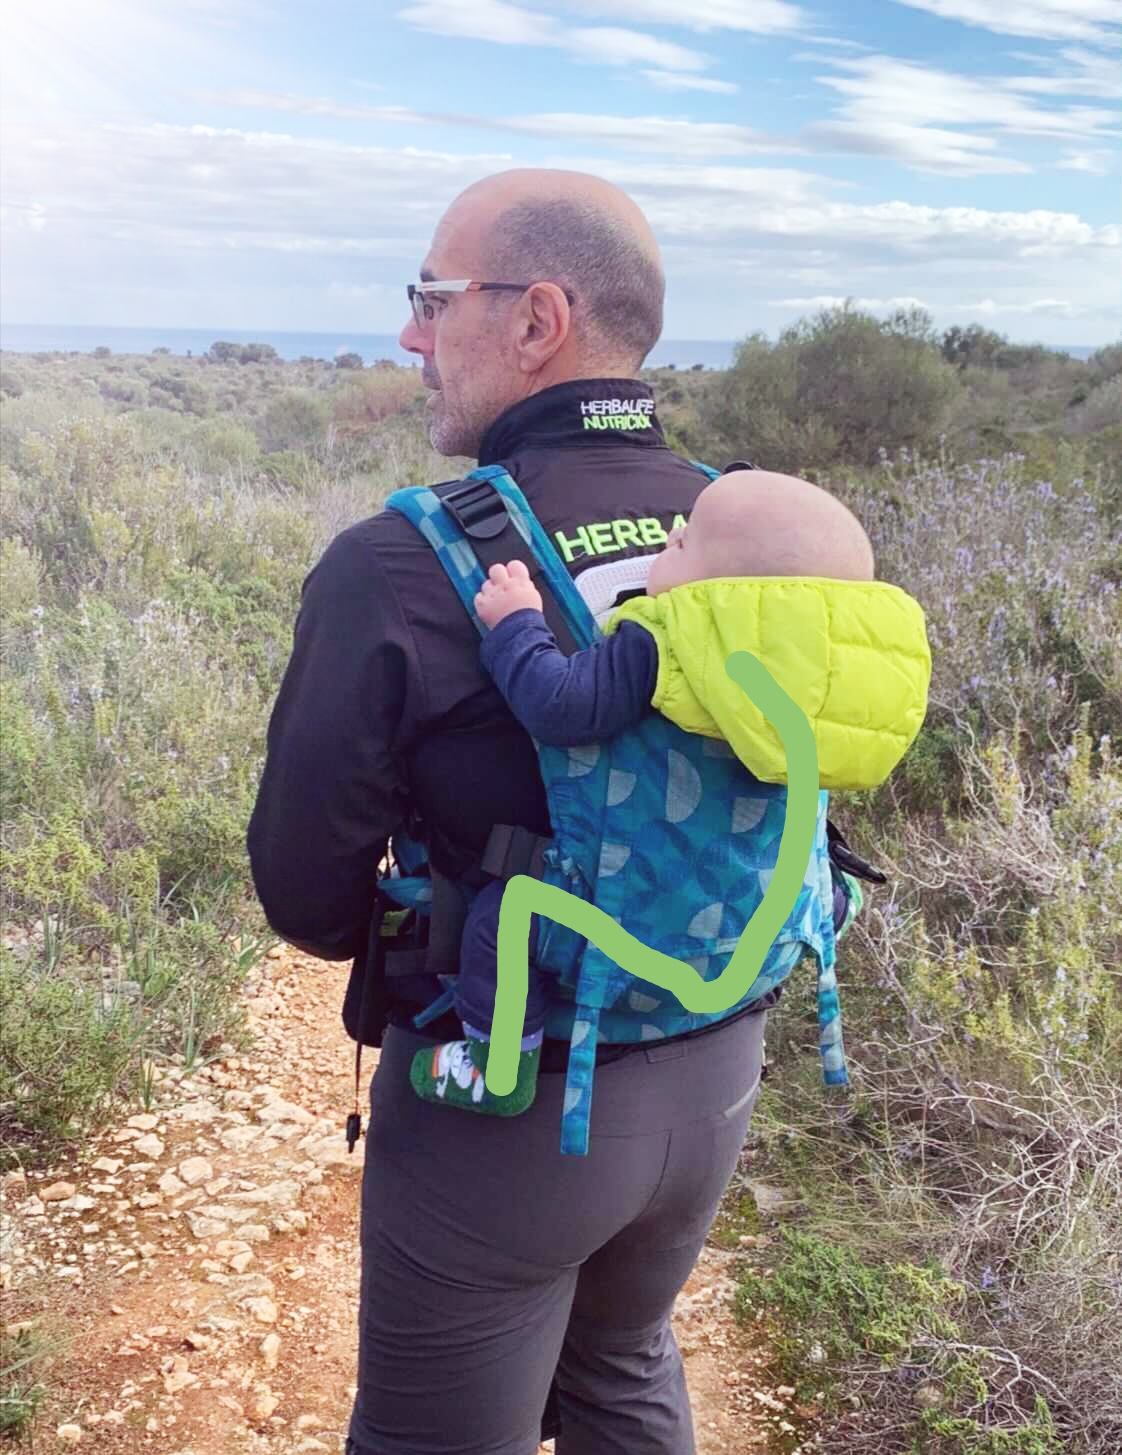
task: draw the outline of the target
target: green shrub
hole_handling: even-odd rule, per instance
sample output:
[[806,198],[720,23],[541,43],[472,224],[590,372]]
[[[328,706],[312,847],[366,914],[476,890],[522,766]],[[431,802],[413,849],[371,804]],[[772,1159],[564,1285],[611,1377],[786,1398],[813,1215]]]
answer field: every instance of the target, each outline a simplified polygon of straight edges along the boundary
[[748,457],[758,465],[794,473],[819,472],[833,463],[873,466],[884,452],[924,449],[935,444],[960,387],[955,372],[911,316],[884,322],[846,307],[826,311],[783,332],[775,346],[758,334],[740,344],[734,364],[708,398],[703,418],[729,456]]
[[11,1335],[0,1322],[0,1437],[17,1441],[30,1432],[36,1415],[46,1398],[47,1390],[37,1377],[37,1369],[42,1360],[44,1352],[43,1342],[32,1328]]
[[83,976],[19,962],[10,952],[0,950],[0,1002],[6,1007],[0,1026],[0,1162],[7,1166],[14,1161],[55,1156],[78,1135],[107,1122],[125,1085],[139,1034],[134,1013],[128,1000],[116,999],[103,1007],[98,974],[90,972]]

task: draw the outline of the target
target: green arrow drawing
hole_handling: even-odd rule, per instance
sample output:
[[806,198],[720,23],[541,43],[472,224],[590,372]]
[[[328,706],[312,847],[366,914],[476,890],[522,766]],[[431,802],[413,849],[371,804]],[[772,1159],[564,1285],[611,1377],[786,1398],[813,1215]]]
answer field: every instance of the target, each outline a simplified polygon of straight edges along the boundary
[[753,654],[739,650],[727,658],[724,670],[777,729],[786,755],[788,796],[776,867],[763,898],[745,927],[729,963],[717,978],[706,983],[693,967],[643,944],[605,912],[560,888],[520,874],[511,878],[503,894],[498,932],[498,977],[486,1081],[489,1091],[498,1096],[508,1095],[515,1087],[528,988],[528,942],[532,914],[544,915],[585,937],[628,972],[670,991],[688,1012],[711,1014],[733,1007],[749,992],[777,935],[797,902],[814,844],[818,816],[819,772],[815,739],[807,717]]

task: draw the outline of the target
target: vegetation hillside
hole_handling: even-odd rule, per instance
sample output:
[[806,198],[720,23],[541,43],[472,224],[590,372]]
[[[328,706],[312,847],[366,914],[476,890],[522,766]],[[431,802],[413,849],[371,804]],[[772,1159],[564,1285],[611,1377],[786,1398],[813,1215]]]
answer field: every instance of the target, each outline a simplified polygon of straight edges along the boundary
[[[834,812],[854,846],[889,872],[846,941],[839,969],[852,1089],[829,1094],[820,1087],[812,976],[798,977],[770,1025],[770,1074],[748,1152],[753,1188],[734,1184],[717,1235],[744,1253],[739,1310],[767,1325],[785,1379],[822,1406],[824,1438],[842,1451],[936,1455],[1106,1455],[1122,1447],[1122,861],[1122,475],[1122,343],[1081,362],[974,328],[937,335],[922,313],[882,322],[845,307],[741,344],[729,371],[651,371],[671,444],[718,467],[733,458],[808,475],[835,490],[861,517],[877,548],[878,574],[912,592],[926,609],[935,665],[930,714],[916,746],[880,792],[838,797]],[[237,988],[271,939],[252,896],[243,838],[263,760],[265,727],[290,647],[301,582],[330,539],[401,485],[448,478],[457,465],[430,452],[422,428],[420,371],[358,360],[281,362],[267,346],[217,343],[206,356],[7,355],[0,359],[0,839],[4,860],[0,978],[0,1157],[7,1166],[51,1157],[150,1092],[152,1065],[196,1063],[242,1034]],[[35,1400],[25,1352],[7,1349],[6,1429],[21,1429]],[[774,1224],[759,1186],[781,1188],[791,1214]]]

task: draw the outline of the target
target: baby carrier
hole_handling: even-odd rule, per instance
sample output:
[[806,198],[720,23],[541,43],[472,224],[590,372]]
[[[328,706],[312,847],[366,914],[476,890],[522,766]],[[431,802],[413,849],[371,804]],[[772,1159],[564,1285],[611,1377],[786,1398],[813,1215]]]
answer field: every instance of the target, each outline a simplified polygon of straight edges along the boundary
[[[564,890],[607,914],[644,945],[689,965],[707,982],[722,974],[768,885],[784,826],[787,789],[755,779],[724,742],[686,732],[653,709],[640,723],[609,741],[568,748],[536,743],[553,832],[546,840],[519,826],[495,825],[481,863],[450,874],[433,866],[431,834],[414,818],[390,839],[391,870],[382,877],[371,941],[380,976],[436,977],[443,990],[414,1021],[419,1028],[452,1007],[462,926],[471,902],[484,883],[524,873]],[[852,874],[882,882],[884,877],[850,852],[827,818],[828,793],[820,790],[814,846],[797,899],[748,992],[733,1007],[710,1014],[689,1013],[669,991],[630,974],[569,927],[542,916],[534,964],[556,983],[544,1034],[570,1044],[560,1141],[563,1154],[586,1155],[597,1043],[646,1043],[720,1022],[771,995],[807,955],[817,961],[820,1046],[825,1084],[847,1085],[834,966],[836,939],[861,902]],[[542,594],[545,617],[564,652],[591,647],[602,635],[587,605],[516,483],[500,465],[478,469],[453,486],[401,488],[385,504],[407,518],[432,547],[481,634],[488,630],[475,614],[474,599],[492,562],[521,558]],[[344,1006],[344,1018],[355,1041],[375,1044]],[[358,1136],[357,1087],[356,1109],[348,1121],[348,1144]],[[711,480],[719,472],[696,465]]]

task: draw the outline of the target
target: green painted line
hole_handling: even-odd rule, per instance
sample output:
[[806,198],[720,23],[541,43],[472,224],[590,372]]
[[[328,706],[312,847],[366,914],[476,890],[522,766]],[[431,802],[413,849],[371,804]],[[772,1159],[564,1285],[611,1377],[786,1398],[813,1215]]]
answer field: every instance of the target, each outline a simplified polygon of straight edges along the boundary
[[788,793],[784,823],[775,869],[763,898],[750,919],[726,968],[716,979],[705,982],[693,967],[643,944],[604,911],[559,888],[521,874],[512,877],[503,893],[498,932],[498,979],[486,1078],[488,1089],[497,1096],[509,1095],[515,1087],[528,988],[528,943],[532,914],[544,915],[584,937],[625,970],[671,992],[688,1012],[712,1014],[731,1008],[743,999],[759,974],[767,954],[798,899],[813,849],[818,817],[819,771],[816,744],[808,718],[753,654],[739,650],[726,659],[726,672],[777,729],[786,754]]

